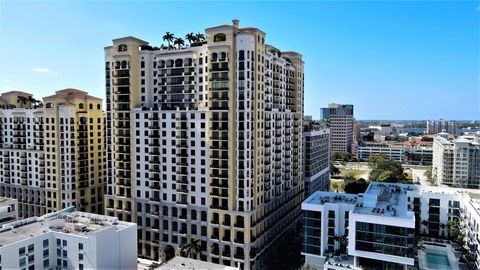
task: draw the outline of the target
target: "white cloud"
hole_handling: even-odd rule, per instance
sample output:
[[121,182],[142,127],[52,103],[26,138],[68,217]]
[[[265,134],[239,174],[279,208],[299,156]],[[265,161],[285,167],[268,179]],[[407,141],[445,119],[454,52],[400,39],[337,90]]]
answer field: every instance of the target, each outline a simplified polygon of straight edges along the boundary
[[35,67],[31,69],[33,70],[32,71],[36,73],[45,73],[56,76],[56,72],[53,71],[47,68],[43,67]]

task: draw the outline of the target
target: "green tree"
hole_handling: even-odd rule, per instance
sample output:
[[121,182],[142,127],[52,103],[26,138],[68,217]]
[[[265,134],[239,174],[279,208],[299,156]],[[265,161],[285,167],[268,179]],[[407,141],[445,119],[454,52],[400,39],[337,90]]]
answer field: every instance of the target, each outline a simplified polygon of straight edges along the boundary
[[332,176],[339,175],[341,173],[339,169],[331,162],[330,165],[330,172]]
[[347,193],[351,194],[355,194],[364,193],[368,187],[368,183],[365,179],[361,178],[359,180],[351,182],[345,185],[344,190]]
[[370,156],[368,162],[371,171],[369,175],[369,181],[376,181],[396,183],[405,181],[407,177],[401,164],[397,162],[391,161],[386,160],[383,155],[376,155],[374,156]]
[[176,44],[179,50],[182,46],[184,46],[185,43],[183,39],[181,38],[175,38],[174,43],[175,46]]
[[28,101],[28,98],[23,96],[18,96],[17,98],[17,102],[18,104],[22,104],[22,102],[24,106]]
[[185,37],[185,38],[189,43],[189,44],[191,47],[192,43],[195,43],[197,39],[194,33],[188,33]]
[[169,48],[171,47],[171,43],[172,43],[175,37],[174,34],[170,33],[171,32],[166,32],[164,36],[163,35],[163,40],[168,42],[168,46]]
[[201,249],[200,240],[198,239],[193,238],[191,235],[187,235],[186,242],[180,246],[180,254],[184,257],[196,258],[198,254],[201,254]]

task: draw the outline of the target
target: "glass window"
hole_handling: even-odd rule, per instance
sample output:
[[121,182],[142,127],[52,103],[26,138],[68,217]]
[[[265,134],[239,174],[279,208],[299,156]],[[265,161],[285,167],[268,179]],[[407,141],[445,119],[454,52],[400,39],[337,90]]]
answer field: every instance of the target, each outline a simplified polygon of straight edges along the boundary
[[45,248],[49,246],[49,241],[50,240],[46,239],[44,240],[43,241],[43,247]]
[[19,256],[21,256],[25,255],[25,247],[21,247],[19,250]]

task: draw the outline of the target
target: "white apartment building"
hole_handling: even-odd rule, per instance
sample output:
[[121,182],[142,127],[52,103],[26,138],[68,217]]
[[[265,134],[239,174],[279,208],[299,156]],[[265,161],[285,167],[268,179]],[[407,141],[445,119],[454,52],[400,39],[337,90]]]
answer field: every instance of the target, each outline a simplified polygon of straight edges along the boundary
[[70,206],[74,206],[83,211],[103,213],[103,199],[105,176],[104,114],[101,107],[102,100],[76,89],[66,89],[57,91],[54,95],[43,98],[43,103],[32,98],[31,94],[15,91],[2,94],[0,100],[1,107],[0,112],[0,176],[0,196],[18,200],[18,216],[22,218],[38,216],[65,208]]
[[455,219],[460,220],[467,244],[472,254],[476,254],[476,267],[480,267],[480,248],[478,238],[480,222],[480,205],[478,201],[472,198],[478,197],[478,193],[471,195],[469,190],[440,187],[428,187],[424,188],[416,185],[379,183],[375,182],[370,184],[366,192],[358,195],[329,192],[317,192],[306,199],[302,206],[304,214],[304,229],[305,233],[303,254],[307,264],[317,269],[414,269],[418,261],[413,248],[417,243],[417,236],[425,236],[435,238],[447,238],[449,233],[448,222]]
[[18,203],[16,199],[13,199],[0,197],[0,226],[3,224],[11,222],[17,220],[18,216],[18,212],[17,211],[18,207]]
[[480,189],[480,138],[476,136],[462,136],[455,139],[447,139],[444,133],[434,138],[433,149],[432,173],[433,177],[437,179],[439,183],[453,187],[464,188],[469,188]]
[[114,39],[112,45],[105,48],[107,111],[107,144],[108,176],[106,198],[106,214],[137,223],[139,227],[138,253],[140,257],[164,261],[172,258],[189,234],[201,241],[202,252],[200,259],[229,266],[241,264],[243,269],[262,269],[268,247],[287,230],[293,228],[301,215],[300,206],[303,196],[302,160],[303,62],[300,54],[277,49],[265,43],[265,33],[256,28],[241,28],[235,19],[232,25],[223,25],[205,29],[205,40],[177,49],[152,48],[147,42],[133,37]]
[[426,126],[427,126],[426,131],[427,134],[435,134],[439,133],[444,132],[451,134],[456,134],[456,126],[454,121],[450,121],[442,119],[438,120],[431,120],[427,121]]
[[137,227],[135,223],[122,222],[115,218],[100,215],[74,211],[73,206],[61,211],[50,213],[40,217],[32,217],[3,225],[0,229],[0,269],[7,269],[103,269],[136,269],[137,265],[136,235]]
[[329,128],[317,126],[311,124],[309,125],[304,125],[303,140],[303,153],[305,192],[305,197],[309,196],[316,191],[328,191],[330,183],[330,130]]
[[345,105],[332,103],[326,108],[321,108],[321,119],[329,124],[331,132],[331,153],[340,152],[352,152],[353,133],[354,113],[354,109],[353,105]]
[[[414,212],[407,208],[407,199],[406,188],[396,185],[377,183],[372,183],[364,194],[355,195],[330,192],[317,192],[307,198],[303,204],[305,234],[303,255],[305,255],[306,264],[320,269],[345,269],[413,269],[414,263],[413,246],[414,248],[415,222]],[[340,254],[346,254],[342,258],[342,262],[337,264],[339,268],[331,268],[331,259],[335,253]]]

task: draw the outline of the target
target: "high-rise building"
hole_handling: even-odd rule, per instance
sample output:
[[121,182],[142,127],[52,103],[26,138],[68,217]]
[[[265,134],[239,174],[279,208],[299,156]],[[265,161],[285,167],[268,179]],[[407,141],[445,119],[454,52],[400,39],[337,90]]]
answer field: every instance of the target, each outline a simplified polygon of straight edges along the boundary
[[2,269],[93,269],[123,269],[128,270],[137,268],[137,236],[137,224],[119,221],[113,217],[76,211],[72,206],[63,210],[51,213],[38,217],[33,217],[9,223],[0,228],[0,253]]
[[340,152],[347,152],[351,153],[352,148],[353,136],[353,128],[354,110],[353,105],[346,105],[338,104],[332,103],[334,104],[329,104],[328,108],[321,108],[321,119],[329,124],[331,132],[331,153]]
[[305,197],[307,197],[316,191],[328,191],[330,183],[330,129],[324,126],[315,124],[315,122],[311,122],[307,124],[304,123],[303,142],[303,157],[304,169],[305,193]]
[[200,240],[202,249],[201,259],[226,265],[242,264],[243,269],[261,269],[268,247],[287,230],[294,227],[301,213],[299,208],[303,195],[302,162],[303,72],[303,57],[296,52],[282,51],[265,43],[265,33],[256,28],[241,28],[237,19],[232,24],[208,28],[192,46],[177,49],[153,48],[145,41],[132,37],[114,39],[112,45],[105,48],[107,119],[108,180],[106,199],[106,213],[127,221],[136,221],[139,226],[138,252],[141,257],[166,260],[172,257],[189,234]]
[[445,133],[440,133],[440,136],[434,137],[433,150],[432,174],[434,178],[438,180],[439,183],[450,186],[455,187],[480,189],[480,138],[475,136],[462,136],[456,139],[448,139]]
[[353,125],[353,137],[352,139],[353,143],[357,143],[358,144],[361,140],[361,127],[359,122],[357,121],[355,121]]
[[104,208],[103,201],[105,178],[104,112],[102,110],[102,100],[75,89],[65,89],[58,91],[54,95],[43,98],[43,104],[33,99],[31,94],[16,91],[2,94],[3,109],[0,109],[0,176],[0,196],[18,200],[18,215],[23,218],[38,216],[72,206],[84,211],[98,213],[103,213]]
[[426,122],[427,126],[426,133],[429,134],[435,134],[439,133],[444,132],[451,134],[455,134],[456,133],[456,129],[455,122],[442,119],[438,120],[430,120]]

